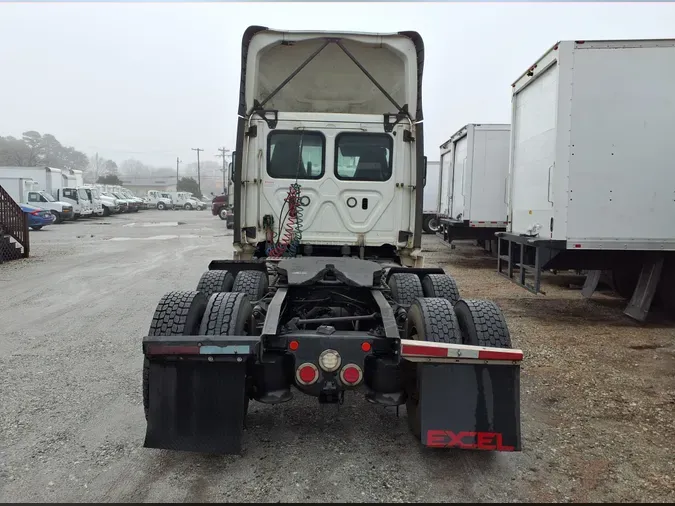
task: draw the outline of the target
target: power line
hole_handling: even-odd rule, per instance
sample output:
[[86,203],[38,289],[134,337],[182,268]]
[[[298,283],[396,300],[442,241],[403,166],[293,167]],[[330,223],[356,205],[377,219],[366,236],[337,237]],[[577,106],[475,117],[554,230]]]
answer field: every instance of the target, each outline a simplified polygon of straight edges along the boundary
[[230,152],[230,150],[223,147],[218,149],[221,154],[215,156],[222,158],[223,168],[222,166],[223,188],[223,193],[227,193],[227,189],[229,188],[229,181],[230,177],[229,172],[226,167],[226,153]]

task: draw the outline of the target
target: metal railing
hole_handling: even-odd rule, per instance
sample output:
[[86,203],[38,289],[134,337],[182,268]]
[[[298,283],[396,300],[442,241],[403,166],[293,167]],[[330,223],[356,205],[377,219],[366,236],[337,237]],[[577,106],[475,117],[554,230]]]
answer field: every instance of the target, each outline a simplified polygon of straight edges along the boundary
[[23,249],[22,255],[25,259],[29,256],[30,246],[29,241],[28,220],[25,214],[21,208],[6,191],[1,185],[0,188],[0,235],[4,235],[11,236]]

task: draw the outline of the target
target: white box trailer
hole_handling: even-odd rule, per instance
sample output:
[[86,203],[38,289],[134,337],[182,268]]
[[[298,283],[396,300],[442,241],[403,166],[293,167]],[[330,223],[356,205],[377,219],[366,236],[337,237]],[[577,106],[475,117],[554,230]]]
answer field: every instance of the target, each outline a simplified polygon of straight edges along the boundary
[[423,197],[423,231],[427,233],[436,233],[439,229],[438,215],[439,199],[440,167],[440,161],[426,161],[426,176]]
[[[509,230],[500,236],[500,257],[498,269],[501,273],[506,262],[509,277],[513,279],[515,266],[519,271],[519,283],[539,293],[541,270],[592,270],[595,277],[604,268],[625,279],[618,284],[636,286],[641,269],[657,283],[663,266],[664,255],[651,256],[647,252],[675,251],[675,79],[675,40],[622,40],[616,41],[565,41],[557,43],[512,84],[512,125],[509,186]],[[643,320],[656,288],[651,286],[651,296],[645,291],[646,277],[639,295],[636,291],[626,314]],[[584,295],[592,293],[598,281],[589,278]],[[526,283],[527,274],[534,274],[534,286]]]
[[510,124],[468,124],[455,133],[450,139],[440,146],[441,166],[441,174],[438,215],[444,239],[449,242],[458,239],[476,239],[480,241],[496,241],[495,232],[506,230],[507,218],[507,198],[506,185],[509,167]]

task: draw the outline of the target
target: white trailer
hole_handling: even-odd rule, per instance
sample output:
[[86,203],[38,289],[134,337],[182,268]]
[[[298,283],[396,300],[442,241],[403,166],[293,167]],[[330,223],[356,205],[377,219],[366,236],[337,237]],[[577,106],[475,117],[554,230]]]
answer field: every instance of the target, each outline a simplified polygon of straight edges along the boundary
[[[626,40],[622,41],[565,41],[557,43],[512,85],[512,125],[509,191],[509,228],[500,237],[498,270],[535,293],[540,291],[541,270],[591,270],[583,293],[588,297],[594,292],[601,270],[611,270],[619,292],[633,297],[625,313],[639,320],[645,319],[661,277],[658,297],[667,304],[674,305],[672,288],[675,277],[672,257],[675,250],[675,142],[675,40]],[[529,284],[525,278],[531,274],[535,284]]]
[[495,233],[506,229],[507,219],[507,201],[506,184],[508,176],[509,164],[510,124],[468,124],[455,133],[450,139],[440,146],[441,166],[440,184],[438,191],[439,206],[438,211],[440,225],[444,239],[450,243],[458,239],[476,239],[489,247],[496,242]]
[[439,224],[437,216],[439,208],[439,191],[440,161],[426,161],[426,174],[423,198],[423,231],[427,233],[436,233],[439,229]]
[[11,166],[0,167],[0,177],[30,178],[37,182],[39,189],[45,191],[55,197],[58,190],[62,188],[62,170],[44,166],[33,167]]

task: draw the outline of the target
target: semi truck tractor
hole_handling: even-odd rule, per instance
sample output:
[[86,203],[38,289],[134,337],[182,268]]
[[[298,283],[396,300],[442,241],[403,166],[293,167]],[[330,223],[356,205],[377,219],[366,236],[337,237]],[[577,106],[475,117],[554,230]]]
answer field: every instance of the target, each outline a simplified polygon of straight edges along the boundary
[[424,43],[417,32],[377,34],[339,32],[283,31],[252,25],[243,34],[236,149],[233,179],[234,259],[214,259],[194,287],[178,287],[162,296],[141,343],[144,359],[142,382],[146,426],[145,447],[223,454],[240,453],[247,409],[251,401],[273,405],[290,401],[298,394],[315,398],[318,404],[342,404],[348,395],[363,395],[372,405],[405,409],[411,433],[428,447],[517,452],[521,449],[519,383],[522,352],[514,348],[503,313],[493,301],[462,298],[454,279],[438,267],[425,267],[422,249],[423,197],[426,176],[422,97]]

